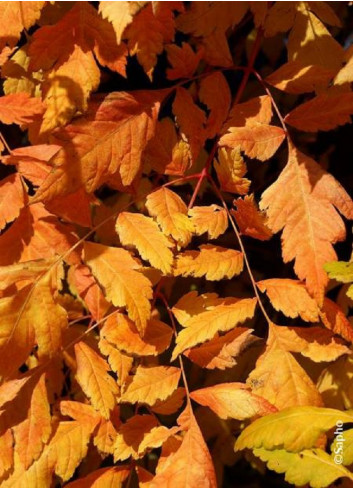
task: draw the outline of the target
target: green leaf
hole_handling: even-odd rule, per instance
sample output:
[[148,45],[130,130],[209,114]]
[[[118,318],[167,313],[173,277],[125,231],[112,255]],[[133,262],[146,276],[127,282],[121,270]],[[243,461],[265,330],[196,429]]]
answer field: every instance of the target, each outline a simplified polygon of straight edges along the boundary
[[240,435],[235,444],[235,450],[241,450],[247,448],[254,448],[263,447],[267,449],[282,448],[294,452],[298,452],[304,449],[314,447],[321,434],[336,426],[337,421],[344,423],[353,423],[353,413],[339,411],[334,409],[304,406],[287,408],[277,413],[268,415],[258,419],[248,426]]
[[289,483],[301,487],[305,486],[309,483],[311,487],[327,487],[340,477],[347,477],[353,481],[353,474],[347,470],[344,466],[337,464],[331,456],[321,449],[305,450],[299,453],[293,453],[282,450],[267,450],[263,448],[254,449],[254,454],[267,464],[268,468],[278,473],[285,473],[285,480]]
[[324,265],[324,268],[328,275],[331,279],[335,279],[340,282],[344,283],[348,283],[353,282],[353,262],[333,261],[334,262],[329,262]]

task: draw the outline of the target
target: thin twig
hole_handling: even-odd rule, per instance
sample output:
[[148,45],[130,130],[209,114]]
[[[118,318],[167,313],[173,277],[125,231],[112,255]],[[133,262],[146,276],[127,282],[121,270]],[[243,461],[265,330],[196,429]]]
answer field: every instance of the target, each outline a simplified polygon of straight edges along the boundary
[[262,302],[258,289],[257,284],[255,280],[250,266],[245,248],[239,232],[233,219],[233,218],[223,197],[222,194],[218,188],[212,177],[209,177],[209,180],[215,192],[219,198],[228,216],[235,234],[239,243],[240,248],[243,254],[244,261],[246,266],[247,270],[249,276],[260,308],[268,324],[270,324],[271,320],[268,315]]
[[[159,293],[158,296],[161,299],[165,306],[169,316],[173,330],[175,338],[177,338],[177,333],[176,326],[173,314],[170,308],[167,300],[164,295],[165,294]],[[181,356],[182,355],[178,355],[178,358],[181,370],[184,385],[188,402],[190,405],[190,393],[189,389],[186,375],[183,360]]]

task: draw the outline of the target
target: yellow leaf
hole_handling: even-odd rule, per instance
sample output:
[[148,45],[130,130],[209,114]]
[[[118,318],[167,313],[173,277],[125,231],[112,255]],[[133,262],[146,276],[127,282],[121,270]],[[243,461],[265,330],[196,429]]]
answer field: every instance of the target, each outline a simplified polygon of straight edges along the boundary
[[247,381],[254,393],[266,399],[280,410],[291,406],[322,406],[322,400],[320,395],[313,382],[305,371],[299,364],[291,353],[283,349],[270,347],[259,357],[255,368],[250,374]]
[[63,126],[69,122],[77,112],[84,112],[87,108],[87,101],[92,91],[95,91],[98,87],[100,79],[100,71],[91,52],[84,52],[79,46],[75,46],[75,48],[68,59],[57,68],[51,71],[46,77],[42,85],[43,95],[43,99],[47,108],[40,129],[40,134],[45,135],[57,127]]
[[192,238],[193,226],[187,215],[187,207],[181,198],[174,192],[163,186],[161,189],[155,191],[147,196],[146,205],[149,214],[156,219],[158,224],[166,235],[170,236],[174,239],[182,246],[187,246]]
[[220,148],[218,152],[218,160],[214,160],[214,164],[219,182],[221,186],[222,190],[243,195],[248,193],[251,181],[245,178],[243,178],[247,171],[246,165],[240,153],[240,149],[237,147],[231,150],[224,148]]
[[170,273],[173,259],[173,255],[170,249],[172,245],[159,229],[158,226],[152,219],[141,214],[125,212],[120,213],[116,223],[116,229],[121,241],[123,245],[130,246],[135,246],[143,259],[149,261],[153,267],[159,269],[164,273]]
[[116,383],[112,377],[108,374],[109,366],[105,360],[83,342],[80,342],[75,345],[75,350],[77,365],[76,379],[84,392],[90,399],[94,408],[101,413],[104,418],[108,419],[111,411],[116,404],[116,397],[119,391]]
[[[328,277],[323,267],[325,263],[336,259],[336,254],[333,248],[332,244],[345,238],[345,228],[342,220],[333,206],[347,217],[353,217],[353,204],[349,196],[337,181],[322,169],[315,161],[298,151],[291,144],[288,162],[277,181],[273,184],[263,193],[260,208],[266,210],[268,218],[268,225],[275,233],[283,229],[282,240],[282,251],[284,262],[288,262],[295,259],[294,271],[299,278],[306,281],[306,285],[310,294],[314,296],[318,303],[322,305],[324,289],[328,281]],[[325,226],[321,225],[326,222],[331,224]]]
[[344,85],[353,81],[353,50],[351,45],[345,52],[344,57],[345,64],[339,71],[334,79],[333,83],[335,86]]
[[97,279],[104,289],[106,297],[117,307],[126,307],[130,318],[134,321],[139,332],[143,332],[145,328],[150,315],[151,306],[149,301],[152,297],[152,287],[150,281],[140,272],[141,266],[137,260],[133,258],[129,252],[121,248],[114,248],[93,243],[85,242],[85,261],[91,269],[93,274]]
[[305,449],[314,447],[320,436],[336,425],[337,420],[342,420],[343,423],[351,423],[353,419],[352,414],[332,409],[307,406],[286,408],[277,413],[268,415],[256,420],[243,430],[236,442],[235,447],[238,451],[247,448],[255,448],[262,447],[270,450],[279,448],[294,452],[298,452]]
[[306,2],[300,2],[298,11],[296,13],[294,25],[290,33],[288,40],[288,60],[300,62],[303,66],[314,65],[319,65],[327,69],[338,70],[341,66],[343,55],[343,49],[340,44],[336,41],[315,14],[308,10]]
[[311,322],[315,322],[319,320],[319,309],[316,302],[311,298],[304,285],[300,281],[288,279],[269,279],[258,282],[257,284],[261,292],[266,292],[267,295],[275,309],[282,312],[287,316],[293,318],[299,317],[305,321]]
[[317,382],[318,389],[324,401],[325,406],[343,410],[346,409],[353,409],[353,358],[351,354],[340,358],[335,362],[328,365],[322,372]]
[[232,299],[227,300],[227,303],[218,305],[212,309],[193,316],[184,326],[185,326],[178,334],[176,341],[176,346],[173,352],[172,358],[174,359],[187,348],[190,348],[213,338],[218,332],[225,331],[229,331],[239,324],[253,317],[257,301],[254,299]]
[[151,367],[138,366],[135,375],[130,377],[127,381],[122,392],[121,397],[121,402],[140,403],[145,403],[151,406],[159,400],[165,400],[175,391],[178,385],[181,373],[180,369],[175,367],[167,367],[163,366]]
[[239,251],[208,244],[200,246],[200,251],[186,251],[177,255],[174,273],[177,276],[181,275],[185,277],[189,276],[200,277],[205,276],[207,280],[215,280],[230,279],[242,272],[243,268],[243,254]]
[[285,473],[285,479],[288,483],[293,484],[297,487],[305,487],[308,483],[312,487],[325,487],[330,486],[337,478],[346,477],[353,481],[353,474],[344,467],[336,463],[333,458],[321,449],[305,450],[299,453],[291,453],[284,450],[266,450],[263,448],[254,449],[254,454],[267,464],[268,468],[279,473]]
[[240,383],[226,383],[204,388],[191,392],[190,396],[195,401],[204,406],[206,406],[213,410],[220,418],[224,419],[231,418],[241,420],[258,416],[263,416],[272,412],[278,412],[276,408],[263,398],[251,393],[250,388],[244,384]]
[[213,204],[209,206],[196,206],[189,210],[188,212],[194,226],[197,235],[201,235],[207,232],[209,239],[215,239],[225,232],[228,226],[228,219],[227,214],[225,209],[217,205]]
[[136,15],[147,2],[141,1],[122,1],[118,2],[112,1],[99,1],[99,11],[104,19],[108,19],[112,24],[116,33],[117,43],[120,44],[125,28],[132,22],[134,15]]
[[26,45],[16,51],[6,63],[1,67],[1,74],[5,79],[3,88],[5,95],[24,92],[31,96],[41,97],[40,83],[43,77],[42,73],[36,72],[30,72],[29,69],[30,58],[28,54],[28,46]]
[[24,466],[19,460],[18,455],[15,453],[13,470],[7,479],[3,480],[0,487],[7,488],[21,488],[25,489],[31,487],[51,487],[53,468],[48,462],[48,452],[46,449],[41,457],[37,460],[27,469]]

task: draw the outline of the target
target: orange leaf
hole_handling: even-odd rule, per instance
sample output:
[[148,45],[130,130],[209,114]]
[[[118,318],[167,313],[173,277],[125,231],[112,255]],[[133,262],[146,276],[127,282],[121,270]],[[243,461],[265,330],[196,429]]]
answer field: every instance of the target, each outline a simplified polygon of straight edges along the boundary
[[57,217],[45,210],[43,204],[37,204],[26,207],[22,209],[19,216],[14,222],[10,228],[6,230],[0,237],[0,265],[9,265],[14,263],[23,262],[34,260],[51,258],[58,254],[65,255],[65,261],[70,263],[77,262],[77,252],[67,253],[76,241],[76,239],[71,227],[63,224],[59,221]]
[[347,217],[353,217],[353,204],[347,193],[335,179],[327,173],[313,160],[297,150],[291,144],[288,162],[277,181],[273,184],[263,193],[260,208],[266,210],[268,218],[268,225],[275,233],[283,229],[282,240],[282,252],[284,261],[288,262],[295,259],[294,270],[299,278],[306,281],[307,288],[317,301],[322,305],[324,289],[328,281],[327,275],[323,268],[325,263],[337,259],[332,244],[345,238],[345,230],[343,222],[333,206],[339,209],[341,213]]
[[150,315],[151,306],[149,301],[152,297],[152,287],[150,281],[140,272],[141,266],[137,260],[133,258],[129,252],[121,248],[114,248],[93,243],[85,242],[84,248],[85,252],[85,261],[91,269],[93,274],[104,288],[105,294],[108,300],[112,301],[115,306],[120,307],[126,307],[130,318],[135,322],[137,327],[140,332],[144,331]]
[[206,121],[206,113],[198,107],[194,102],[191,93],[183,87],[177,87],[176,94],[173,104],[173,112],[176,118],[177,123],[188,142],[191,150],[193,161],[196,161],[202,147],[203,147],[206,137],[205,127]]
[[190,348],[213,338],[217,332],[225,331],[229,331],[239,324],[254,316],[257,299],[237,299],[229,298],[224,304],[220,304],[209,310],[195,315],[184,324],[184,328],[179,333],[176,340],[176,346],[173,352],[172,358],[174,359],[187,348]]
[[231,211],[242,234],[264,241],[268,240],[272,237],[272,233],[270,229],[267,225],[266,213],[260,212],[252,194],[244,197],[244,199],[239,198],[233,201],[233,205],[236,206],[236,210],[231,210]]
[[[128,477],[131,469],[127,466],[116,466],[112,467],[107,467],[100,469],[94,471],[90,473],[85,477],[77,479],[64,487],[69,488],[78,488],[82,487],[97,488],[105,487],[106,488],[119,488],[123,487],[123,483]],[[106,3],[111,3],[109,2],[103,2]]]
[[247,171],[246,165],[240,153],[240,149],[237,147],[231,150],[224,148],[220,148],[218,152],[218,160],[214,160],[214,164],[221,189],[227,192],[237,193],[242,195],[248,193],[251,182],[250,180],[243,178]]
[[269,279],[258,282],[257,285],[262,292],[266,292],[272,304],[275,309],[282,312],[287,316],[293,318],[300,317],[305,321],[314,322],[319,320],[319,309],[316,302],[311,297],[308,293],[304,285],[299,281],[288,279]]
[[96,282],[88,267],[80,265],[70,270],[68,279],[75,289],[73,292],[77,291],[95,320],[99,320],[102,319],[109,308],[109,303],[105,298],[101,289]]
[[19,216],[20,210],[25,206],[25,198],[23,186],[19,174],[15,173],[7,177],[0,181],[0,230],[4,228],[6,224],[12,221]]
[[320,315],[322,321],[325,327],[331,330],[335,334],[339,335],[349,342],[353,342],[353,328],[351,324],[339,306],[329,299],[325,298],[324,301],[322,311]]
[[173,255],[170,249],[172,245],[162,233],[159,229],[157,225],[152,219],[141,214],[125,212],[120,213],[116,223],[116,229],[123,245],[131,246],[135,246],[143,259],[150,261],[151,265],[165,273],[169,273],[172,265]]
[[[141,159],[142,153],[147,143],[153,137],[160,102],[170,90],[151,93],[140,91],[132,94],[125,92],[112,92],[99,103],[95,102],[90,103],[88,117],[82,117],[55,133],[55,143],[64,147],[53,159],[54,169],[45,180],[37,192],[33,201],[52,199],[54,196],[71,193],[84,186],[87,192],[91,192],[101,185],[111,175],[118,172],[124,185],[130,185],[141,169]],[[134,139],[130,140],[131,130],[134,134]]]
[[174,275],[187,277],[188,276],[200,277],[205,276],[207,280],[215,280],[230,279],[242,272],[243,268],[243,254],[238,251],[208,244],[200,246],[200,251],[187,251],[176,256],[176,262],[174,271]]
[[42,114],[44,110],[44,106],[39,98],[32,98],[26,93],[17,93],[0,97],[0,121],[6,124],[29,124],[38,116]]
[[181,198],[177,194],[165,187],[162,188],[153,192],[147,196],[146,203],[147,210],[151,216],[155,218],[157,222],[165,234],[172,237],[183,246],[186,246],[190,242],[193,230],[193,226],[187,215],[187,207]]
[[179,448],[166,459],[162,466],[157,472],[155,477],[148,483],[148,487],[217,487],[215,472],[210,454],[199,427],[193,414],[191,414],[189,427]]
[[41,11],[45,4],[45,1],[30,1],[26,2],[16,1],[6,1],[0,4],[0,22],[2,26],[1,43],[1,47],[7,43],[11,46],[14,46],[20,37],[23,28],[27,30],[39,19]]
[[292,352],[301,354],[316,362],[333,361],[340,357],[341,355],[349,353],[349,349],[344,345],[342,341],[334,337],[332,333],[320,327],[314,327],[306,328],[277,326],[272,323],[270,331],[269,343],[277,348]]
[[158,355],[167,349],[170,344],[173,332],[169,326],[162,322],[156,319],[150,319],[147,323],[146,329],[143,337],[141,337],[134,323],[122,314],[118,313],[108,318],[103,327],[100,334],[102,338],[113,344],[119,349],[124,351],[129,354],[144,356],[153,355]]
[[129,419],[126,423],[122,424],[119,430],[118,435],[115,441],[114,450],[114,459],[115,461],[128,459],[131,455],[135,459],[139,458],[139,448],[145,437],[147,435],[152,431],[152,429],[158,426],[158,422],[155,416],[149,415],[135,415]]
[[47,397],[45,379],[45,375],[42,375],[34,386],[32,391],[27,415],[26,419],[14,427],[15,446],[15,450],[18,454],[19,458],[25,469],[30,467],[34,460],[38,459],[45,445],[48,441],[50,437],[52,428],[51,423],[50,406]]
[[322,406],[322,400],[320,395],[313,382],[291,353],[279,348],[271,348],[270,345],[257,361],[255,369],[251,372],[247,380],[247,383],[255,394],[266,399],[280,410],[292,406]]
[[241,353],[249,344],[250,344],[257,339],[251,335],[253,330],[245,328],[238,327],[222,336],[216,335],[214,338],[200,346],[185,351],[184,354],[192,361],[201,367],[209,369],[224,369],[233,367],[236,363],[235,357]]
[[330,95],[326,94],[322,94],[315,97],[309,101],[298,106],[285,117],[285,122],[295,127],[300,130],[314,132],[321,130],[328,131],[337,127],[351,122],[351,114],[353,114],[353,93],[340,93]]
[[235,128],[231,127],[228,134],[224,135],[220,140],[220,145],[235,148],[239,146],[245,154],[251,158],[255,158],[264,161],[270,158],[277,150],[285,138],[285,134],[283,129],[279,127],[261,124],[251,125],[253,126]]
[[228,226],[228,219],[227,214],[225,209],[217,205],[213,204],[209,206],[196,206],[189,210],[188,212],[194,226],[197,235],[201,235],[207,232],[209,239],[215,239],[225,232]]
[[113,378],[108,374],[109,366],[98,354],[84,343],[80,342],[75,345],[75,350],[77,365],[77,369],[76,378],[85,393],[91,400],[93,406],[101,413],[104,418],[108,419],[111,411],[114,407],[116,403],[116,397],[118,394],[118,387]]
[[166,366],[148,367],[138,366],[135,375],[130,377],[125,384],[121,397],[121,402],[140,403],[145,403],[151,406],[155,404],[157,400],[165,400],[175,391],[178,385],[181,373],[180,369],[175,367],[164,367]]
[[131,369],[134,361],[133,357],[131,357],[123,353],[115,347],[111,345],[107,340],[101,339],[99,342],[99,348],[103,355],[108,356],[108,362],[112,370],[116,373],[118,377],[117,381],[119,386],[121,386],[125,383]]
[[180,48],[177,44],[170,44],[165,47],[167,53],[168,61],[173,68],[167,68],[167,75],[168,79],[173,80],[180,78],[190,78],[194,73],[200,61],[202,54],[200,50],[195,53],[189,43],[183,42]]
[[124,34],[128,41],[128,46],[132,54],[136,54],[139,63],[143,66],[144,70],[149,77],[152,78],[153,69],[157,61],[157,55],[161,54],[165,43],[171,42],[174,38],[175,27],[173,10],[183,10],[182,2],[176,2],[170,5],[164,2],[159,4],[158,8],[153,8],[151,3],[146,2],[148,5],[135,15],[134,22],[128,26]]
[[184,387],[178,387],[168,398],[162,401],[158,401],[151,407],[152,411],[158,414],[165,415],[169,415],[175,413],[180,409],[184,402],[186,392]]
[[210,112],[207,119],[205,129],[207,138],[210,139],[214,138],[220,131],[224,122],[227,117],[231,102],[231,96],[229,86],[223,74],[219,72],[217,72],[201,79],[199,93],[200,102],[204,103],[208,108]]
[[230,418],[242,420],[256,416],[263,416],[277,411],[277,409],[264,399],[256,395],[251,393],[250,388],[244,384],[240,383],[225,383],[209,387],[204,388],[191,392],[190,397],[200,404],[208,407],[214,411],[220,418],[225,419]]
[[177,135],[176,129],[174,124],[170,118],[166,117],[157,122],[154,136],[148,143],[144,152],[144,159],[145,163],[158,172],[168,175],[183,175],[189,168],[191,164],[191,158],[189,146],[187,142]]
[[308,66],[302,65],[296,61],[292,61],[282,65],[282,66],[266,78],[266,82],[280,90],[282,90],[288,93],[298,94],[317,91],[326,88],[335,74],[334,70],[327,69],[319,65],[310,65]]
[[37,71],[42,69],[48,70],[55,66],[60,66],[70,55],[77,45],[84,52],[93,52],[101,65],[105,66],[125,76],[125,69],[127,50],[124,44],[118,45],[113,27],[108,21],[101,18],[96,10],[89,4],[85,2],[80,2],[75,4],[71,9],[62,16],[60,20],[52,25],[47,25],[42,27],[34,33],[29,47],[30,63],[30,70]]

